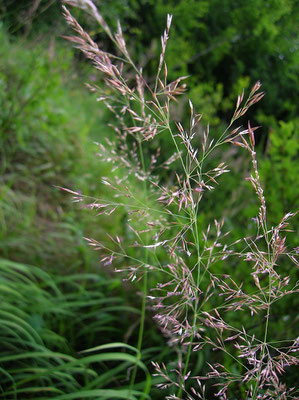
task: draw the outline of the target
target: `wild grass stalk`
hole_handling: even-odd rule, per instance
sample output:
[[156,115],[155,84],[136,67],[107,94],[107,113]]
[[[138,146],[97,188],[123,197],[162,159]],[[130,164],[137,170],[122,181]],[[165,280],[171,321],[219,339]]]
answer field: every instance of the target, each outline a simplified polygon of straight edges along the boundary
[[[172,17],[168,14],[166,28],[161,40],[162,49],[154,82],[149,84],[129,53],[125,39],[119,23],[117,32],[113,33],[91,0],[73,0],[64,2],[84,9],[96,19],[115,47],[114,55],[98,46],[79,24],[65,6],[63,11],[67,22],[78,35],[66,37],[87,56],[101,75],[106,87],[89,85],[90,89],[98,94],[98,100],[104,102],[114,116],[115,142],[100,143],[98,156],[111,164],[116,177],[113,182],[103,177],[103,184],[111,189],[111,197],[102,199],[91,198],[69,189],[64,189],[72,194],[75,201],[102,214],[110,215],[123,208],[127,214],[126,234],[110,236],[111,246],[103,244],[93,239],[87,239],[88,243],[102,254],[102,263],[107,266],[113,264],[117,271],[128,273],[126,279],[133,281],[143,280],[143,299],[137,348],[140,355],[144,325],[146,296],[156,314],[155,320],[171,346],[177,350],[178,358],[175,368],[152,361],[156,373],[166,381],[157,387],[167,390],[166,399],[208,399],[213,395],[223,400],[230,398],[259,399],[279,399],[296,398],[295,387],[288,387],[282,375],[299,360],[295,357],[299,341],[289,336],[278,340],[271,328],[273,310],[278,302],[298,292],[298,283],[292,282],[287,274],[279,266],[279,259],[288,257],[289,261],[297,263],[294,250],[288,250],[285,243],[288,221],[295,213],[286,213],[276,227],[268,227],[266,202],[256,160],[255,132],[258,127],[236,125],[237,121],[264,96],[259,81],[255,84],[246,99],[244,92],[238,96],[235,110],[229,124],[220,136],[211,139],[208,125],[205,130],[201,124],[201,115],[194,112],[193,103],[189,101],[190,121],[188,130],[181,124],[172,120],[171,103],[186,91],[185,76],[168,83],[168,72],[165,55]],[[224,231],[224,220],[215,220],[203,230],[199,223],[201,204],[209,192],[213,192],[221,181],[221,175],[229,172],[228,166],[223,161],[209,168],[207,158],[213,163],[213,154],[218,147],[230,145],[239,146],[251,156],[253,170],[248,179],[257,195],[258,213],[254,220],[255,232],[230,243],[229,232]],[[168,146],[173,148],[173,156],[163,160],[163,148],[158,148],[161,135],[169,135]],[[211,357],[200,370],[195,374],[194,358],[206,350]],[[147,287],[150,274],[165,277],[153,287]],[[130,390],[134,387],[136,375],[135,369],[131,378]],[[154,148],[151,144],[156,141],[158,145]],[[204,383],[215,381],[213,386]]]

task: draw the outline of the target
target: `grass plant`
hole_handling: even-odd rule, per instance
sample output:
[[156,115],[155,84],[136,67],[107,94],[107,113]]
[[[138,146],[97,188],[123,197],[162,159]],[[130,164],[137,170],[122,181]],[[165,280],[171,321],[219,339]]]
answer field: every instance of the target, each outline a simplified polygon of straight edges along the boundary
[[[105,342],[104,335],[120,337],[123,326],[118,322],[121,314],[139,311],[124,306],[122,298],[114,296],[109,297],[105,296],[105,288],[112,287],[113,281],[94,274],[81,274],[69,276],[65,278],[51,276],[40,268],[0,259],[1,334],[0,368],[1,380],[1,398],[10,399],[39,398],[74,399],[121,398],[136,399],[140,393],[136,390],[130,390],[122,384],[120,389],[116,388],[118,381],[124,379],[128,367],[134,365],[144,373],[143,394],[148,392],[150,387],[150,376],[145,365],[136,356],[136,349],[124,343],[114,342],[91,348],[95,334],[98,342]],[[113,324],[115,331],[110,330]],[[86,353],[85,348],[90,348]]]
[[[139,364],[143,343],[146,303],[150,304],[155,313],[155,322],[177,354],[176,360],[159,363],[152,358],[155,374],[163,378],[164,382],[158,384],[158,389],[165,390],[166,399],[209,399],[214,396],[221,399],[295,399],[298,394],[293,382],[289,383],[287,377],[298,362],[295,354],[299,345],[291,323],[283,333],[274,331],[272,325],[289,313],[283,306],[290,304],[298,290],[298,283],[292,280],[280,265],[280,259],[296,264],[296,249],[287,249],[286,233],[289,221],[296,214],[292,211],[279,218],[276,226],[268,226],[267,209],[256,157],[255,134],[256,129],[248,121],[244,127],[239,121],[253,105],[262,99],[261,84],[257,82],[246,97],[244,92],[239,95],[229,124],[222,134],[213,137],[208,128],[201,125],[201,118],[189,100],[190,120],[188,129],[172,119],[172,102],[186,91],[185,76],[168,83],[165,55],[172,17],[168,14],[165,32],[161,37],[162,48],[156,75],[150,82],[146,81],[142,71],[134,62],[129,52],[120,24],[115,34],[91,0],[71,0],[64,3],[84,9],[96,19],[114,46],[115,53],[99,47],[64,6],[64,14],[67,22],[77,34],[67,38],[89,58],[101,75],[106,86],[89,85],[90,89],[110,110],[114,119],[115,140],[99,144],[99,156],[103,161],[111,163],[114,179],[102,177],[102,184],[112,191],[110,196],[99,198],[84,195],[76,190],[63,188],[73,195],[73,201],[108,216],[121,212],[127,218],[121,234],[109,235],[110,244],[87,238],[89,245],[101,252],[103,266],[112,265],[130,281],[142,282],[142,306],[137,351],[136,368]],[[205,228],[200,223],[201,205],[215,190],[221,190],[221,176],[230,172],[226,162],[213,159],[214,151],[227,146],[236,146],[250,155],[251,169],[247,178],[256,194],[257,212],[253,217],[252,227],[237,240],[230,241],[224,219],[211,221]],[[162,156],[164,149],[159,147],[159,138],[163,135],[169,135],[173,155],[165,161]],[[136,382],[136,369],[132,371],[129,391],[133,395]]]
[[[97,268],[95,255],[87,250],[82,237],[85,223],[94,232],[98,232],[100,227],[89,212],[79,214],[55,185],[81,185],[92,194],[97,186],[89,169],[98,167],[92,156],[95,146],[89,138],[97,134],[95,128],[103,117],[87,91],[76,86],[76,70],[72,64],[72,53],[59,45],[48,48],[46,43],[33,47],[19,39],[12,40],[1,27],[0,96],[1,109],[0,116],[0,295],[1,302],[0,389],[0,399],[42,399],[57,398],[70,399],[125,398],[135,399],[143,392],[146,399],[151,377],[134,347],[127,344],[131,336],[128,325],[139,318],[140,311],[128,301],[129,297],[121,288],[117,277],[105,277]],[[128,370],[136,365],[140,388],[135,387],[130,391],[126,378]],[[112,224],[117,222],[110,217],[102,227],[113,231]],[[68,84],[64,74],[72,72],[72,82]],[[79,114],[85,106],[88,110],[88,118]],[[148,361],[150,351],[141,358]],[[71,135],[75,128],[79,131],[77,135]],[[109,171],[106,167],[102,166],[102,170]]]

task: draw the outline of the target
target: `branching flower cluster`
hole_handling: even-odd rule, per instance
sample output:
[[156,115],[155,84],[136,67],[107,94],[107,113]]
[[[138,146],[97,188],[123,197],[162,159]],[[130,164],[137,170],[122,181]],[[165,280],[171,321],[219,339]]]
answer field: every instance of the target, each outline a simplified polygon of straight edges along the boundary
[[[161,39],[162,49],[155,78],[151,85],[147,83],[142,71],[132,60],[119,23],[115,35],[91,0],[71,0],[64,3],[83,8],[96,19],[115,47],[115,55],[100,48],[83,29],[65,6],[64,16],[77,35],[67,38],[86,55],[101,74],[106,86],[88,85],[98,96],[98,100],[104,102],[114,117],[115,140],[98,144],[98,155],[102,160],[111,164],[115,181],[103,177],[102,181],[111,191],[110,199],[92,199],[72,190],[66,189],[84,207],[96,210],[98,215],[109,215],[125,209],[127,235],[108,236],[111,246],[86,238],[87,242],[102,254],[102,263],[106,266],[112,264],[131,281],[143,280],[143,302],[150,304],[155,314],[154,318],[171,346],[177,348],[178,358],[176,368],[171,370],[165,365],[153,361],[154,373],[164,379],[158,388],[169,390],[168,399],[207,399],[207,390],[221,400],[230,399],[230,389],[241,391],[240,398],[256,400],[297,398],[295,388],[287,386],[281,378],[290,366],[297,364],[298,338],[270,341],[271,311],[274,305],[283,298],[298,292],[298,284],[293,282],[279,266],[280,257],[288,256],[291,263],[296,263],[296,250],[287,250],[285,232],[294,213],[287,213],[275,227],[268,227],[266,203],[257,164],[255,145],[255,127],[235,126],[236,121],[246,114],[247,110],[264,96],[257,81],[246,99],[243,92],[238,98],[232,118],[224,132],[216,139],[210,138],[209,127],[202,129],[201,114],[196,113],[190,100],[190,123],[188,129],[171,120],[171,103],[186,91],[185,76],[169,83],[165,54],[172,18],[168,14],[166,29]],[[260,207],[255,219],[256,235],[242,238],[229,244],[229,233],[224,231],[224,221],[213,221],[204,231],[200,230],[198,221],[202,199],[218,185],[220,176],[230,171],[224,161],[208,170],[206,161],[217,147],[228,144],[244,148],[252,159],[252,173],[248,178],[255,192]],[[204,349],[225,354],[232,362],[224,366],[220,362],[206,364],[198,375],[193,375],[192,358]],[[149,151],[152,140],[159,142],[160,135],[168,135],[174,153],[165,161],[162,147]],[[230,273],[223,267],[232,260],[247,265],[246,287],[238,274]],[[147,276],[151,272],[165,277],[153,288],[147,287]],[[172,178],[166,179],[164,170]],[[207,388],[207,381],[214,383]]]

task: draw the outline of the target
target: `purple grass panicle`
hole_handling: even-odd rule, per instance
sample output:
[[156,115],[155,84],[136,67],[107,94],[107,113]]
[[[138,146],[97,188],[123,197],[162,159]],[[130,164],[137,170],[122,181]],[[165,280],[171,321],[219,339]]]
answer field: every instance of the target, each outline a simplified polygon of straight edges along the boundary
[[[296,399],[296,389],[288,386],[283,377],[291,366],[297,365],[298,338],[287,337],[274,341],[270,337],[272,310],[277,301],[298,292],[298,286],[279,265],[280,259],[288,257],[290,263],[297,263],[297,252],[287,248],[286,235],[289,221],[296,213],[288,212],[274,228],[268,225],[266,204],[256,156],[255,132],[259,127],[236,125],[237,121],[264,96],[258,81],[246,97],[244,91],[238,97],[231,120],[221,135],[212,138],[209,127],[204,128],[201,122],[202,115],[194,111],[193,103],[189,100],[190,122],[187,128],[172,118],[172,103],[186,92],[185,76],[169,82],[165,56],[172,18],[168,14],[165,30],[161,38],[161,52],[155,77],[148,83],[140,67],[134,63],[119,23],[114,34],[91,0],[71,0],[64,3],[83,9],[95,18],[114,46],[114,54],[99,47],[78,23],[67,8],[63,7],[64,17],[76,34],[66,37],[74,46],[81,50],[99,73],[104,85],[88,84],[89,89],[97,94],[97,99],[105,104],[113,116],[114,141],[107,139],[97,144],[100,159],[110,164],[113,178],[102,177],[102,182],[112,195],[102,199],[94,199],[69,189],[63,189],[73,195],[73,200],[103,216],[110,216],[119,212],[126,217],[125,234],[109,235],[103,243],[86,237],[87,243],[101,253],[102,266],[112,266],[129,281],[143,281],[142,312],[137,349],[141,351],[145,309],[147,304],[154,313],[154,322],[178,356],[171,367],[153,360],[154,376],[159,376],[164,381],[156,386],[165,392],[166,399],[233,399],[230,394],[236,390],[247,400]],[[230,234],[225,228],[224,220],[213,221],[203,230],[198,222],[203,199],[221,185],[221,175],[231,172],[226,160],[215,164],[210,168],[213,152],[220,147],[230,144],[244,149],[251,157],[252,171],[247,178],[254,190],[259,208],[254,220],[256,233],[230,242]],[[206,360],[200,370],[195,372],[194,359],[202,354],[224,355],[230,361],[211,363]],[[162,135],[168,137],[168,150],[172,147],[170,156],[165,159],[160,139]],[[155,287],[148,287],[147,274],[156,274],[159,280]],[[237,266],[246,265],[246,276],[241,278]],[[133,371],[130,384],[132,389],[137,375]],[[158,145],[149,147],[156,140]]]

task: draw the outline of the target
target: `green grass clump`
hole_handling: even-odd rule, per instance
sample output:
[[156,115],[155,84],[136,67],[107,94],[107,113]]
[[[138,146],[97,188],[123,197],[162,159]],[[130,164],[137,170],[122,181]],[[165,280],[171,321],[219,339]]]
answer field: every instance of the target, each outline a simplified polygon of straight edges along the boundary
[[[0,356],[0,398],[7,399],[43,398],[74,399],[112,398],[137,399],[139,390],[146,394],[149,390],[150,377],[145,366],[140,360],[140,354],[132,347],[126,344],[135,333],[131,326],[136,327],[140,312],[129,304],[130,289],[125,295],[118,277],[109,278],[99,271],[96,254],[87,250],[83,237],[90,234],[103,236],[105,231],[113,232],[119,221],[113,217],[108,217],[100,227],[94,214],[78,210],[56,186],[83,188],[92,196],[97,190],[102,175],[109,176],[109,169],[95,159],[96,148],[92,140],[101,141],[104,129],[98,138],[98,128],[105,116],[78,78],[90,78],[88,67],[78,72],[73,64],[73,53],[60,45],[34,44],[10,38],[4,31],[0,31],[1,46],[0,53],[0,262],[1,337]],[[127,372],[135,364],[138,370],[138,387],[129,388]],[[80,353],[93,347],[92,353]],[[150,360],[150,350],[143,359]]]
[[[104,344],[107,339],[122,338],[125,322],[124,315],[139,312],[131,307],[124,306],[122,297],[115,296],[107,296],[107,291],[111,292],[118,282],[92,274],[79,274],[66,277],[52,276],[36,267],[0,259],[1,332],[0,369],[1,382],[0,387],[1,398],[9,399],[38,398],[76,399],[87,398],[127,398],[135,399],[136,390],[130,393],[123,383],[129,366],[137,363],[138,368],[144,371],[146,379],[144,385],[147,393],[150,386],[150,377],[144,364],[136,358],[136,349],[123,343],[116,342]],[[102,345],[90,350],[93,354],[82,355],[81,351],[92,346],[95,342]],[[113,389],[108,388],[112,384]]]
[[[49,267],[57,267],[57,259],[62,260],[63,271],[81,269],[94,258],[87,253],[82,238],[82,223],[87,218],[89,225],[98,230],[97,222],[88,213],[81,213],[79,219],[74,217],[78,213],[55,186],[78,187],[83,185],[90,195],[96,190],[101,174],[109,173],[102,164],[101,169],[93,154],[97,151],[92,139],[99,140],[95,132],[103,117],[87,90],[78,80],[78,73],[72,65],[72,52],[59,45],[52,47],[44,43],[36,46],[19,40],[13,40],[2,30],[0,36],[2,45],[0,51],[0,162],[0,256],[22,262]],[[82,69],[83,80],[88,77],[88,69]]]

